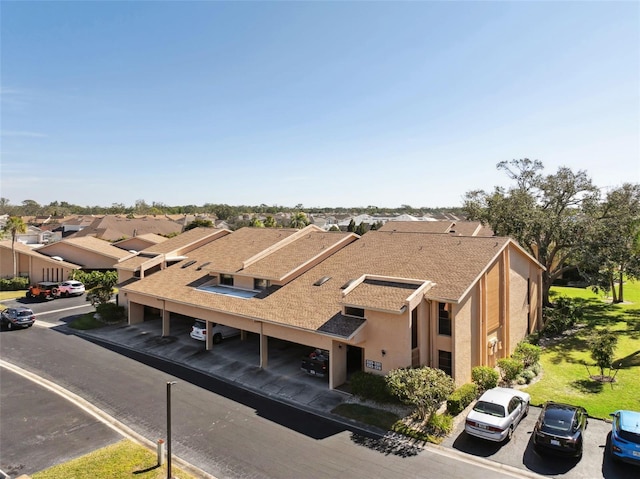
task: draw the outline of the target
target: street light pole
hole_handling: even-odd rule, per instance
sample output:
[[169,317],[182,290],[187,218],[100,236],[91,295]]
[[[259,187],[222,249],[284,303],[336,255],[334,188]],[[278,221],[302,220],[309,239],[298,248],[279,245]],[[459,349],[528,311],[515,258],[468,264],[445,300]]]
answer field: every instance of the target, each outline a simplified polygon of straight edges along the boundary
[[177,383],[175,381],[168,381],[167,384],[167,391],[166,389],[167,397],[167,457],[167,479],[172,479],[172,463],[171,440],[171,386]]

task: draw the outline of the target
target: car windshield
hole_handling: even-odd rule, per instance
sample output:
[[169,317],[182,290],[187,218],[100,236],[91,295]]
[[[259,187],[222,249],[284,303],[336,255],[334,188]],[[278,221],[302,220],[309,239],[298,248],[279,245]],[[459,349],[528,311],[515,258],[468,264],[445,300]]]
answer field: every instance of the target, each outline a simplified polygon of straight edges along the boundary
[[545,411],[544,419],[542,427],[543,431],[553,433],[570,431],[572,426],[574,413],[573,411],[569,409],[550,408]]
[[29,310],[22,310],[17,312],[17,316],[23,316],[21,317],[27,316],[31,316],[33,313]]
[[206,323],[203,321],[196,321],[193,327],[195,329],[206,329]]
[[487,414],[498,417],[505,417],[505,410],[503,406],[493,403],[482,401],[478,401],[474,407],[473,410],[477,412]]

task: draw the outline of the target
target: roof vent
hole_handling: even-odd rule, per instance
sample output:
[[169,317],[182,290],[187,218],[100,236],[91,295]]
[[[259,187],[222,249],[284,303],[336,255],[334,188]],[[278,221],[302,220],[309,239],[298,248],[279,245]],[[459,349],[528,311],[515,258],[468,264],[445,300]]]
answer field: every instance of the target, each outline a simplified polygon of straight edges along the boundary
[[199,266],[198,265],[197,271],[199,271],[203,269],[203,268],[207,266],[212,262],[206,262],[204,263]]
[[194,260],[191,260],[181,266],[182,269],[186,268],[196,263],[198,261]]
[[332,278],[328,276],[323,276],[325,277],[322,277],[312,284],[315,286],[320,286],[325,283]]
[[346,289],[353,284],[356,280],[355,278],[349,280],[344,284],[342,285],[340,289]]

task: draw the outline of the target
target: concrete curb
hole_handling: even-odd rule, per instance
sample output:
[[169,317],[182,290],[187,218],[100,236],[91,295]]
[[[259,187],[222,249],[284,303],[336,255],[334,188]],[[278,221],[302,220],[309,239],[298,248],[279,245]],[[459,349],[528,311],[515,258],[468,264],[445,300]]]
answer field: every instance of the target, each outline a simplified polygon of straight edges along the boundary
[[[365,436],[374,437],[380,440],[387,436],[389,432],[370,426],[364,425],[355,421],[339,416],[323,412],[318,410],[264,391],[258,388],[253,388],[242,383],[230,380],[223,376],[187,365],[158,355],[133,349],[119,343],[67,328],[76,335],[96,342],[110,345],[135,352],[139,354],[161,360],[210,377],[243,390],[289,406],[342,425],[353,432]],[[524,478],[538,479],[546,477],[528,470],[496,462],[435,444],[425,443],[422,448],[433,453],[452,458],[470,464],[476,464],[488,469],[511,475],[516,478]]]
[[[20,367],[1,359],[0,360],[0,367],[4,368],[17,374],[45,388],[71,402],[84,411],[126,438],[155,452],[157,447],[156,443],[146,438],[76,394],[50,381]],[[172,461],[180,468],[196,477],[200,477],[208,479],[217,479],[216,477],[203,471],[189,463],[172,454]]]

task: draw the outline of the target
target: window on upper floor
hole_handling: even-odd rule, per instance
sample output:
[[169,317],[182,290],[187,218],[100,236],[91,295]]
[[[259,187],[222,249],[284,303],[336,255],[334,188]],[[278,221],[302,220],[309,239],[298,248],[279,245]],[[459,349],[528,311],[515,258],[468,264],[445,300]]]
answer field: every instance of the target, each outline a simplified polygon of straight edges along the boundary
[[451,336],[452,330],[450,312],[450,307],[449,303],[438,303],[438,334],[445,336]]
[[220,277],[220,284],[222,285],[233,286],[234,284],[234,280],[232,275],[226,274],[221,274]]
[[267,289],[270,285],[270,281],[265,279],[258,278],[254,278],[254,290],[263,290]]

